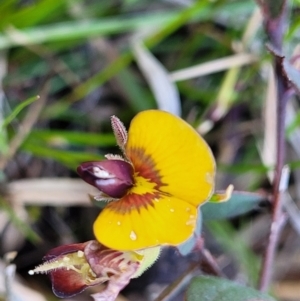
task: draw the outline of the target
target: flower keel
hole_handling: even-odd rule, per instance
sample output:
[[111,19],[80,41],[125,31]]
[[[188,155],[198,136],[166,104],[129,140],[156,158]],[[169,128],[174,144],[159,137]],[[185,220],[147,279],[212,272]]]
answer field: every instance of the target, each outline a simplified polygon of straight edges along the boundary
[[119,160],[102,160],[104,161],[92,162],[86,162],[81,164],[77,169],[78,174],[88,183],[94,186],[104,193],[113,198],[119,198],[125,195],[128,190],[132,187],[134,183],[133,174],[134,173],[133,168],[131,164],[125,161]]

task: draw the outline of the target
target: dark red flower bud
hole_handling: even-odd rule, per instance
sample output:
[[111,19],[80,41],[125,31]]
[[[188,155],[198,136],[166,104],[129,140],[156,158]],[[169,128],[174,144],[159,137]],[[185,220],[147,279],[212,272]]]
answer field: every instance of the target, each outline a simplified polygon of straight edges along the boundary
[[49,274],[52,284],[52,289],[55,295],[60,298],[66,298],[71,297],[80,293],[88,287],[104,282],[104,281],[97,278],[86,259],[84,253],[85,249],[90,243],[89,241],[85,243],[73,244],[60,246],[51,250],[45,255],[43,259],[45,263],[35,269],[32,273],[41,273],[45,272]]
[[51,279],[53,292],[58,298],[69,298],[81,292],[91,286],[94,286],[108,281],[107,288],[97,295],[97,300],[115,300],[119,292],[136,274],[144,259],[144,255],[137,252],[125,252],[109,249],[96,241],[87,241],[89,242],[61,246],[50,250],[47,255],[42,259],[46,262],[32,270],[28,272],[31,276],[36,273],[48,273]]
[[128,190],[128,189],[132,187],[134,182],[133,177],[134,172],[133,168],[131,164],[125,161],[121,160],[105,160],[101,161],[95,161],[82,163],[77,169],[77,171],[81,178],[88,183],[94,186],[104,193],[113,198],[119,198],[124,196]]

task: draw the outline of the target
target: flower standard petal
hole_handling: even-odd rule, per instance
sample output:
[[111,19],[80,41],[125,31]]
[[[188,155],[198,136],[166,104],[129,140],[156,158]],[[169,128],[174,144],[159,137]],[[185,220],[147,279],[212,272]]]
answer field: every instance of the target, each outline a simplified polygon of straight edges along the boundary
[[212,193],[214,188],[215,162],[213,155],[209,147],[202,137],[187,123],[178,117],[166,112],[155,110],[148,110],[140,113],[134,117],[129,128],[128,139],[126,146],[126,154],[133,164],[136,172],[147,178],[152,171],[154,177],[159,178],[160,184],[159,189],[176,197],[186,201],[196,206],[201,204],[207,200]]

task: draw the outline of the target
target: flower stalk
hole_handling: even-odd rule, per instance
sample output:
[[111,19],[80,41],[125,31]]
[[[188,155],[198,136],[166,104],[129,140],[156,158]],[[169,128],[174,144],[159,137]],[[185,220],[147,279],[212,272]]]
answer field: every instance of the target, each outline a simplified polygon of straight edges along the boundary
[[263,292],[267,291],[270,285],[272,276],[272,268],[275,256],[276,249],[281,231],[285,223],[285,217],[282,208],[282,192],[280,188],[282,181],[282,175],[285,162],[285,128],[286,108],[287,102],[290,96],[290,86],[283,72],[281,59],[276,53],[282,54],[283,39],[285,28],[287,22],[288,0],[277,1],[276,4],[269,1],[258,0],[264,17],[265,30],[271,46],[276,51],[273,52],[274,58],[274,66],[276,79],[277,99],[276,98],[277,117],[276,161],[275,172],[275,176],[273,184],[272,209],[272,222],[268,239],[268,241],[263,260],[259,284],[259,289]]

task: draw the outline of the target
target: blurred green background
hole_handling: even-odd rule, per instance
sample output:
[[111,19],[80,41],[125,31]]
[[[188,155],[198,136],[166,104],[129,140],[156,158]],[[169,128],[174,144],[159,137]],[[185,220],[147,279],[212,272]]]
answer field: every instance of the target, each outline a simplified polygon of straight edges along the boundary
[[[217,189],[224,189],[231,183],[240,191],[259,191],[264,196],[270,192],[270,171],[274,164],[276,128],[274,124],[274,81],[271,69],[272,58],[267,50],[261,15],[255,1],[219,0],[212,1],[172,0],[149,1],[137,0],[114,1],[80,0],[0,0],[0,7],[0,177],[1,181],[0,246],[3,267],[8,264],[4,257],[9,251],[17,251],[16,266],[30,292],[22,293],[22,300],[32,300],[44,297],[54,301],[46,276],[27,277],[27,271],[41,262],[42,257],[49,249],[61,244],[93,239],[92,223],[99,209],[92,208],[88,197],[89,187],[79,183],[75,169],[82,161],[102,159],[105,154],[118,152],[110,126],[110,115],[116,115],[128,126],[132,117],[139,111],[152,108],[161,108],[179,114],[201,133],[212,148],[218,164]],[[229,276],[253,284],[257,280],[259,261],[269,224],[268,206],[255,206],[255,210],[243,218],[205,224],[206,245],[217,256],[226,256]],[[280,289],[273,289],[282,300],[297,300],[285,293],[285,285],[290,285],[288,292],[296,291],[300,281],[299,266],[298,214],[286,229],[275,270],[275,281]],[[295,206],[299,198],[300,176],[298,168],[300,163],[299,100],[295,95],[289,105],[286,125],[288,144],[287,159],[292,169],[291,196]],[[284,54],[289,58],[299,59],[299,22],[300,0],[292,2],[284,44]],[[134,284],[127,294],[129,300],[155,300],[151,296],[155,281],[154,272],[141,279],[144,290],[136,289]],[[175,280],[171,278],[157,281],[158,290]],[[188,265],[190,259],[177,258],[173,261],[184,260],[183,266]],[[173,276],[180,276],[183,268],[179,268]],[[5,288],[0,292],[5,300]]]

